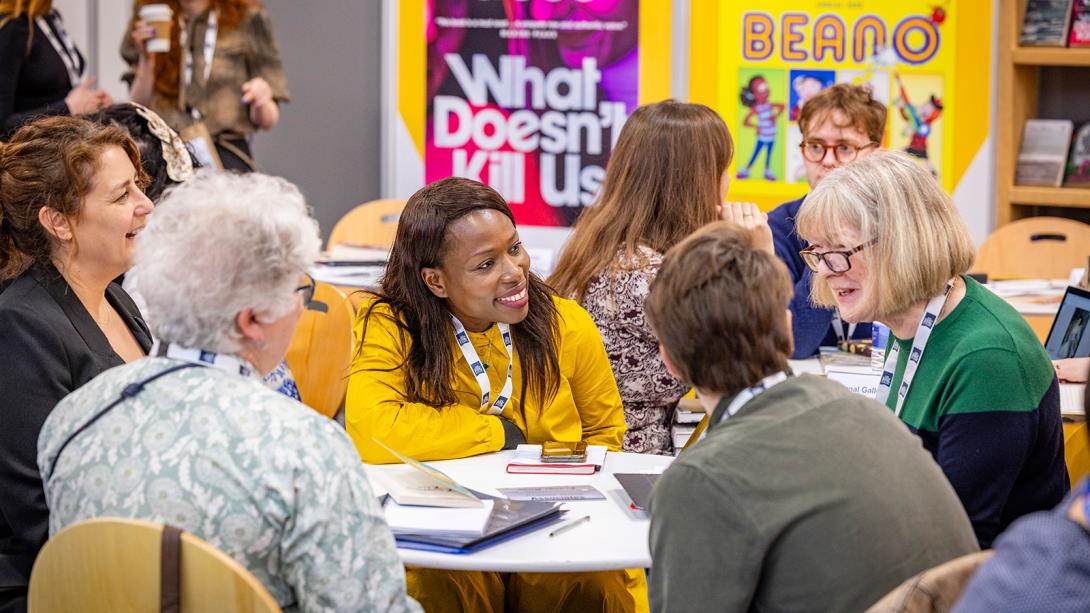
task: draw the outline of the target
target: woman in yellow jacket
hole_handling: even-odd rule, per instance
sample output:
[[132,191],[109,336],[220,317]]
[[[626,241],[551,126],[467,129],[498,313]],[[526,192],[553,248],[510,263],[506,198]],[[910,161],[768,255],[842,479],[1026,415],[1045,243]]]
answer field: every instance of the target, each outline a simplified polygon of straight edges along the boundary
[[[358,351],[350,375],[346,408],[346,427],[364,461],[375,464],[398,461],[374,440],[420,460],[449,459],[514,448],[518,443],[581,440],[619,451],[625,429],[622,404],[602,341],[592,318],[575,302],[560,298],[529,270],[530,258],[519,239],[510,210],[498,192],[478,182],[451,177],[426,186],[411,197],[401,215],[395,243],[377,296],[361,305],[356,330]],[[429,611],[550,611],[573,610],[632,611],[646,609],[646,589],[642,574],[621,571],[565,574],[456,572],[409,569],[408,590]]]

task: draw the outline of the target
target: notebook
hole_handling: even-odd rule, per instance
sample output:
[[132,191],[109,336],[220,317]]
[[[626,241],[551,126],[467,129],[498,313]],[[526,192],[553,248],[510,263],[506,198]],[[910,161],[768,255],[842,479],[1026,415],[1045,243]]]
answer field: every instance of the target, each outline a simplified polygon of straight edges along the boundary
[[[485,499],[486,504],[491,504],[492,508],[483,530],[478,533],[444,533],[433,524],[426,530],[415,530],[410,528],[392,529],[398,548],[457,554],[468,554],[549,525],[561,519],[564,511],[559,503],[551,502],[516,501],[493,497],[477,492],[478,496]],[[468,509],[429,509],[434,512],[463,512]],[[442,521],[441,517],[432,521]]]
[[1086,333],[1090,327],[1090,292],[1070,285],[1064,295],[1045,343],[1045,348],[1052,359],[1061,359],[1090,356],[1090,333]]
[[522,444],[518,446],[512,459],[507,466],[507,472],[513,474],[563,474],[592,475],[600,470],[605,461],[606,447],[598,445],[587,445],[587,458],[585,462],[575,463],[552,462],[546,463],[541,461],[541,445]]
[[637,510],[646,510],[649,504],[654,486],[661,475],[657,474],[635,473],[614,473],[613,475],[621,485],[631,501],[633,508]]

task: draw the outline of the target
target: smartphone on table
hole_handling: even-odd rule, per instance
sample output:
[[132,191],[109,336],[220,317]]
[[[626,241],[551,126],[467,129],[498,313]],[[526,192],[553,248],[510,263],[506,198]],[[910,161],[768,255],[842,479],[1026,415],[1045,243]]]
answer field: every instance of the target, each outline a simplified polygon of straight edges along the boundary
[[558,463],[574,463],[585,462],[587,458],[587,445],[585,441],[572,442],[546,441],[542,445],[541,461],[545,463],[555,462]]

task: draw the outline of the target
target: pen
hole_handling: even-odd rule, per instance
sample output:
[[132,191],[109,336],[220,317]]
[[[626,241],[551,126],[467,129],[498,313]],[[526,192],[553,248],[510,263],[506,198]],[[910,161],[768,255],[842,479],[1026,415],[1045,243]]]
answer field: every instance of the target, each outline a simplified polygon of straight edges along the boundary
[[549,533],[549,537],[554,537],[560,534],[568,531],[591,519],[590,515],[587,515],[572,521],[564,525]]

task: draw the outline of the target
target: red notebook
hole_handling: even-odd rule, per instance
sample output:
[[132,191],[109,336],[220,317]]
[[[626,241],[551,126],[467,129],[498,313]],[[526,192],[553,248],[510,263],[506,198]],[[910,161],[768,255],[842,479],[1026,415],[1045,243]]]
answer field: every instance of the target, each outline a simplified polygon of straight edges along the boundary
[[560,474],[591,475],[597,473],[605,462],[606,446],[592,445],[587,447],[587,460],[579,463],[550,462],[541,462],[541,445],[519,445],[514,456],[507,466],[507,472],[513,474]]

